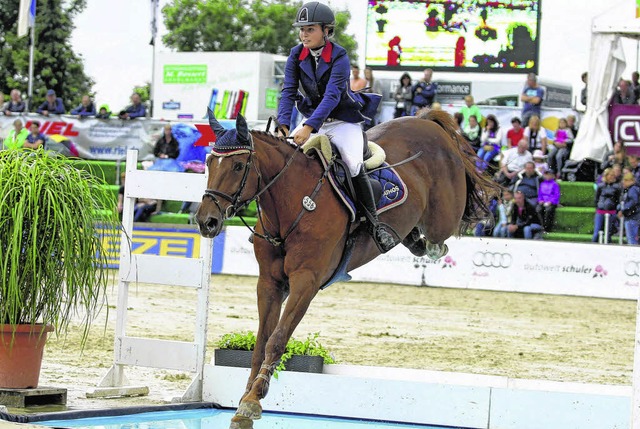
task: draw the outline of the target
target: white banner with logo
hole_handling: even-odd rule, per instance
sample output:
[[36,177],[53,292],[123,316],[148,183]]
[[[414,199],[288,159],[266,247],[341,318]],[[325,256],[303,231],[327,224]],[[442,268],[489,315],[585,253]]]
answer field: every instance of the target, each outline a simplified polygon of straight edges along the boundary
[[[637,299],[640,282],[640,254],[637,247],[629,246],[550,242],[531,240],[464,237],[446,240],[450,250],[448,255],[436,261],[423,257],[415,257],[401,245],[362,267],[350,273],[355,281],[390,283],[424,286],[445,287],[557,294],[626,299]],[[258,275],[258,268],[247,228],[227,227],[223,255],[222,274]]]
[[166,122],[156,120],[139,118],[132,120],[122,120],[114,118],[104,120],[92,118],[81,119],[77,116],[67,115],[57,115],[43,116],[35,114],[0,116],[0,138],[4,139],[12,128],[15,120],[19,120],[28,128],[32,121],[40,122],[40,132],[46,136],[57,135],[63,136],[73,143],[81,157],[86,159],[115,160],[123,159],[128,149],[135,149],[139,151],[139,159],[153,158],[153,149],[156,141],[162,133],[162,127]]

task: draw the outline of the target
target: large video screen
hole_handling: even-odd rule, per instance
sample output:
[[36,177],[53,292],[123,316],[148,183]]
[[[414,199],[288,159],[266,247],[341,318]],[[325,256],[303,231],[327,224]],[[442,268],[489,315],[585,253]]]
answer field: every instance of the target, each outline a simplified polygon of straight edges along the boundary
[[537,72],[538,62],[540,11],[541,0],[504,0],[500,1],[478,0],[439,0],[421,1],[399,0],[369,0],[367,14],[366,64],[373,69],[398,70],[421,70],[428,67],[438,71],[517,73],[522,72]]

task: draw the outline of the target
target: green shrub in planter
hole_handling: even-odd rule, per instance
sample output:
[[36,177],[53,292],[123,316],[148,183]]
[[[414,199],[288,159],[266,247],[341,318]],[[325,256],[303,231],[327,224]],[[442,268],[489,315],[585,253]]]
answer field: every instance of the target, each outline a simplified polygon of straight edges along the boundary
[[104,292],[108,282],[107,253],[103,246],[104,234],[113,234],[118,222],[115,210],[104,210],[114,205],[113,197],[104,183],[87,172],[76,168],[66,158],[52,156],[40,150],[0,150],[0,323],[15,327],[20,324],[38,324],[51,325],[58,334],[65,332],[74,313],[82,316],[83,342],[88,334],[89,326],[101,308],[105,298]]

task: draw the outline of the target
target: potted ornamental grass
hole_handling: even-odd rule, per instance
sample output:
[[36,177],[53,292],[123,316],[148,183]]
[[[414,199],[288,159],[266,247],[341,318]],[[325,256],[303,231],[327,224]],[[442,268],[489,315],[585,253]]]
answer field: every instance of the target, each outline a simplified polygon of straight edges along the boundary
[[[284,370],[301,372],[322,373],[324,364],[332,364],[336,362],[326,348],[318,341],[319,333],[315,333],[307,336],[306,340],[298,340],[291,338],[288,342],[284,353],[273,375],[277,377],[278,372]],[[256,341],[254,332],[241,332],[224,334],[221,339],[215,343],[214,357],[215,365],[250,368],[252,354]]]
[[66,158],[50,155],[42,149],[32,150],[0,150],[0,305],[0,388],[32,388],[37,387],[44,344],[48,333],[65,334],[73,317],[80,318],[84,344],[91,323],[103,306],[108,278],[107,253],[103,247],[105,234],[113,234],[118,223],[117,216],[111,208],[115,205],[114,198],[102,181],[86,171],[75,169]]

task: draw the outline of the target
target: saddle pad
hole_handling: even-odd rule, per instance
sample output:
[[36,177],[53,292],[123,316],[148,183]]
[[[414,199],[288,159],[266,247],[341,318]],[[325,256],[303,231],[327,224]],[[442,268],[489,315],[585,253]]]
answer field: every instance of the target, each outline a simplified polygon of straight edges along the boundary
[[[408,189],[393,167],[389,167],[375,171],[369,176],[379,182],[381,186],[382,193],[376,205],[378,214],[382,213],[400,205],[406,201],[408,194]],[[337,175],[334,169],[331,169],[328,176],[330,182],[338,197],[344,204],[350,213],[351,222],[355,222],[357,209],[355,203],[343,187],[344,172],[340,171]],[[320,149],[314,148],[308,152],[316,152],[324,167],[327,168],[328,162]],[[389,164],[385,162],[382,166],[388,166]]]

